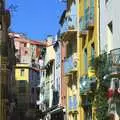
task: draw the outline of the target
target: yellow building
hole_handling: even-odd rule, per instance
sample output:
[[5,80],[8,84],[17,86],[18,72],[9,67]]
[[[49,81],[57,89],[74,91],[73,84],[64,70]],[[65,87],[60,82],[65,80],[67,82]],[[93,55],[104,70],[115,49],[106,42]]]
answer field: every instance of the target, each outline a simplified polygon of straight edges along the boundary
[[80,38],[80,107],[79,112],[80,116],[80,120],[94,120],[96,119],[95,114],[95,106],[93,105],[94,103],[94,91],[96,87],[96,80],[94,68],[95,57],[99,55],[99,5],[98,0],[80,0],[79,3],[79,26],[80,30],[79,34]]
[[67,119],[72,120],[77,120],[79,117],[79,85],[80,72],[79,68],[80,69],[79,65],[80,61],[79,56],[80,45],[79,38],[79,18],[78,5],[78,1],[72,0],[67,0],[67,7],[65,11],[64,11],[60,21],[61,27],[60,31],[61,33],[61,41],[64,43],[65,47],[66,55],[64,61],[64,79],[66,83],[67,81],[67,107],[66,109]]
[[29,65],[27,64],[16,64],[15,76],[16,80],[16,92],[17,96],[16,94],[17,98],[17,107],[19,111],[24,112],[29,106],[30,99],[28,98],[30,97],[29,94]]

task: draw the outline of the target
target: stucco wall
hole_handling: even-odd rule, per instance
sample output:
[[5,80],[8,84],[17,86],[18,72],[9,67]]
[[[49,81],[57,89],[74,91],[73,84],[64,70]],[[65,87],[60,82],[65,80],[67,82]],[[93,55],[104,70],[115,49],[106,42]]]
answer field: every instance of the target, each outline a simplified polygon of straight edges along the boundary
[[[100,41],[101,45],[100,43],[101,47],[101,50],[105,50],[107,47],[107,50],[108,52],[113,49],[118,48],[120,48],[120,44],[117,43],[120,43],[120,23],[119,25],[120,19],[120,13],[119,15],[120,7],[120,1],[110,0],[107,1],[109,2],[105,3],[105,0],[100,0],[100,35],[101,43]],[[112,36],[108,34],[108,30],[107,25],[112,21],[113,23],[113,37],[110,37]]]

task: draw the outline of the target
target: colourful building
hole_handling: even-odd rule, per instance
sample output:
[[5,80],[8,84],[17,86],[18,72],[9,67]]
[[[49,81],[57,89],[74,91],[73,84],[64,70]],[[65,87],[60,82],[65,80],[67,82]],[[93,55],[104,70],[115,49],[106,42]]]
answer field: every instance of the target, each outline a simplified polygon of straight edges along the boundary
[[[120,82],[120,46],[120,41],[119,37],[118,37],[120,33],[120,29],[119,22],[120,16],[119,12],[120,8],[118,4],[120,3],[119,1],[117,2],[113,0],[100,0],[100,48],[102,56],[104,56],[104,53],[106,53],[106,57],[107,61],[113,61],[108,63],[107,62],[108,66],[106,65],[107,70],[106,69],[104,76],[105,74],[105,80],[107,80],[109,76],[110,77],[109,81],[109,85],[107,87],[106,94],[108,94],[108,98],[106,95],[104,99],[107,98],[108,105],[108,109],[105,111],[103,112],[107,112],[108,116],[111,118],[115,119],[119,119],[120,117],[120,106],[119,95],[117,94],[120,94],[119,92],[120,86],[119,82]],[[111,95],[110,96],[111,91],[114,91],[117,90],[117,92],[112,92],[115,94]],[[105,84],[108,84],[108,82],[105,82]],[[105,69],[105,64],[104,67]],[[117,11],[115,11],[116,9]],[[106,71],[108,70],[108,72]]]
[[23,112],[24,113],[29,107],[30,100],[30,96],[29,93],[30,95],[29,88],[29,64],[16,64],[15,76],[16,80],[16,89],[17,103],[17,107],[19,112]]
[[38,101],[39,94],[39,90],[37,88],[40,82],[40,69],[41,65],[40,60],[41,49],[46,45],[45,42],[42,42],[30,40],[26,38],[22,35],[17,33],[10,33],[9,36],[10,36],[14,39],[16,51],[16,64],[17,62],[15,74],[16,78],[16,83],[17,101],[17,107],[19,111],[17,111],[21,114],[20,116],[22,116],[24,114],[25,114],[26,110],[33,108],[35,108],[36,104],[37,99]]
[[67,85],[67,104],[66,109],[67,119],[73,120],[77,120],[79,117],[79,91],[78,87],[79,75],[79,62],[80,62],[78,57],[79,55],[79,29],[78,24],[79,26],[78,17],[79,19],[78,12],[78,1],[72,0],[74,1],[67,0],[66,3],[67,3],[67,7],[65,11],[63,13],[60,20],[61,28],[60,27],[61,42],[63,42],[65,47],[65,55],[63,59],[64,61],[64,81]]
[[94,92],[96,88],[97,84],[96,83],[96,77],[94,68],[95,58],[96,57],[99,55],[99,1],[95,0],[80,0],[79,3],[79,27],[80,45],[80,77],[79,81],[80,87],[80,101],[79,103],[80,107],[79,112],[81,120],[95,120],[96,118],[95,114],[94,97]]

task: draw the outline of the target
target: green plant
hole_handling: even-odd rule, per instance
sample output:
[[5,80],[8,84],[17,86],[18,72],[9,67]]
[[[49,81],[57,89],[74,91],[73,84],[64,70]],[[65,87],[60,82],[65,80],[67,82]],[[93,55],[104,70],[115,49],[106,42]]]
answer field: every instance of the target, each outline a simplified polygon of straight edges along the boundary
[[108,106],[107,97],[107,92],[108,88],[109,80],[106,79],[105,81],[103,78],[104,76],[109,73],[109,69],[107,68],[109,68],[108,55],[105,53],[101,55],[96,58],[95,59],[95,64],[94,66],[96,74],[97,77],[99,82],[97,83],[99,84],[97,90],[96,89],[95,100],[96,112],[96,116],[98,120],[108,120],[107,115]]

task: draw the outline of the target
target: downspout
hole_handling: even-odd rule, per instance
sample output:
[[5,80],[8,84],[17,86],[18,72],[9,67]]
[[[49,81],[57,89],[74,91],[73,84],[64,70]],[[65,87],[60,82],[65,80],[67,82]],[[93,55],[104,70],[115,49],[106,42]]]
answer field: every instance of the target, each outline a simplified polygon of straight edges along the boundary
[[[79,106],[79,85],[80,71],[80,58],[79,60],[80,56],[80,42],[79,35],[80,37],[79,32],[79,11],[80,13],[79,8],[79,3],[80,5],[79,0],[76,0],[76,7],[77,5],[76,13],[77,17],[76,15],[77,19],[77,59],[78,57],[77,64],[77,102],[78,100],[77,107],[77,111],[79,111],[80,111]],[[81,115],[81,111],[80,114],[77,114],[77,118],[80,119]],[[78,112],[78,113],[79,113],[80,112]]]

